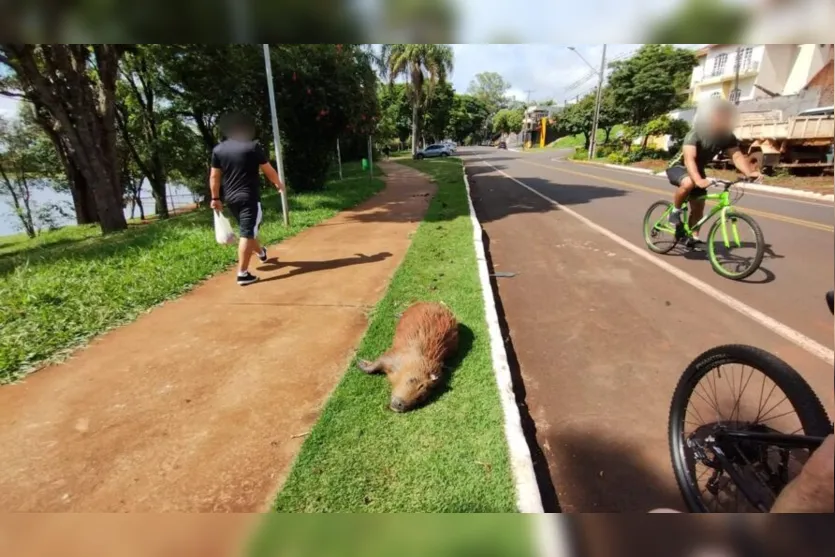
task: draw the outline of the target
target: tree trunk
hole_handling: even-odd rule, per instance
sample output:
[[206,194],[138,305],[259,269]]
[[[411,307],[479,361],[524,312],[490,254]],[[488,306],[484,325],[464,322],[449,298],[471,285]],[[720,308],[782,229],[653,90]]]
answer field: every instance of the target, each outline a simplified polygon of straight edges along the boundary
[[136,198],[135,198],[137,206],[139,207],[140,214],[140,218],[143,222],[145,220],[145,216],[144,209],[141,198],[141,193],[137,192]]
[[605,135],[604,143],[608,144],[610,139],[610,134],[612,130],[611,126],[610,128],[606,128],[604,129]]
[[649,135],[645,133],[644,133],[642,141],[641,148],[642,151],[646,150],[647,145],[649,137]]
[[97,223],[99,219],[92,193],[72,156],[71,150],[67,145],[63,136],[59,132],[59,124],[50,114],[46,107],[39,103],[36,99],[32,99],[35,109],[35,120],[44,131],[50,139],[62,163],[72,197],[76,216],[76,220],[78,225]]
[[[126,229],[127,225],[123,210],[122,188],[118,178],[115,136],[115,90],[118,65],[122,50],[120,45],[16,44],[2,44],[0,54],[6,63],[15,71],[27,96],[45,108],[60,126],[71,156],[92,192],[103,234]],[[94,63],[90,62],[92,48]]]
[[155,201],[155,211],[158,219],[165,219],[169,217],[169,209],[166,197],[166,181],[161,181],[157,178],[149,178],[152,194]]
[[415,102],[413,106],[412,113],[412,155],[416,154],[418,150],[419,124],[418,118],[419,112],[418,102]]

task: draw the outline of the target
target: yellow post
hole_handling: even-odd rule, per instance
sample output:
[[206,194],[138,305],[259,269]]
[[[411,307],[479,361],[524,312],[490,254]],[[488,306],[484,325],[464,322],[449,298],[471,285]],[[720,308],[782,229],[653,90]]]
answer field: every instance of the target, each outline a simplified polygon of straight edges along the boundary
[[541,120],[540,141],[540,147],[545,147],[546,141],[546,133],[547,117],[543,117]]

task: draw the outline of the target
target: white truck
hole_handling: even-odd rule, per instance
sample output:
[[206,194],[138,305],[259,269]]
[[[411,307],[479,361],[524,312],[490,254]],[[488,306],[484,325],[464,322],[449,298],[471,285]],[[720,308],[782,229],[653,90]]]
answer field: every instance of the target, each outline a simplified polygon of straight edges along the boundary
[[757,168],[767,172],[777,168],[784,168],[795,172],[801,170],[831,172],[833,167],[833,144],[835,140],[835,117],[833,117],[833,107],[824,107],[816,109],[807,110],[789,118],[783,118],[782,110],[742,113],[735,134],[739,140],[743,151]]

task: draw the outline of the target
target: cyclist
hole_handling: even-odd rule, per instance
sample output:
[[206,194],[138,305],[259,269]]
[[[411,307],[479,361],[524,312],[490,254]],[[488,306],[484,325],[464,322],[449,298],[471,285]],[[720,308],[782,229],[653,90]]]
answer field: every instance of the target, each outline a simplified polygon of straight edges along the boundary
[[[677,227],[681,224],[681,207],[689,195],[690,209],[689,226],[694,226],[702,217],[704,212],[706,189],[711,183],[706,176],[705,170],[707,165],[718,153],[723,152],[731,159],[738,170],[750,180],[760,180],[760,174],[752,168],[748,160],[739,148],[739,143],[733,132],[736,110],[732,103],[719,99],[710,99],[700,107],[696,116],[693,128],[684,138],[682,149],[669,165],[666,174],[671,184],[678,188],[674,196],[674,208],[669,217],[670,224]],[[694,233],[692,242],[688,242],[689,247],[695,247],[701,242]]]

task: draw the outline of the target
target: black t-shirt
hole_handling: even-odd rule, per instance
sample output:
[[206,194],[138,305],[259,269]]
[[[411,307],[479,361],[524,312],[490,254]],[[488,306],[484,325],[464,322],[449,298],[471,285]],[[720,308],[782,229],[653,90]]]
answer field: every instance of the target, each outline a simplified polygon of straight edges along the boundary
[[227,203],[232,202],[236,203],[260,200],[260,180],[259,176],[260,166],[268,162],[265,152],[257,141],[243,141],[232,139],[227,139],[216,146],[212,153],[212,167],[222,171],[222,183],[221,196]]
[[[683,146],[691,145],[696,147],[696,160],[697,166],[702,176],[705,176],[705,170],[708,163],[718,154],[732,148],[739,147],[739,141],[733,133],[713,138],[701,135],[696,130],[692,130],[684,137]],[[683,148],[676,157],[671,161],[670,166],[682,164],[683,158]]]

